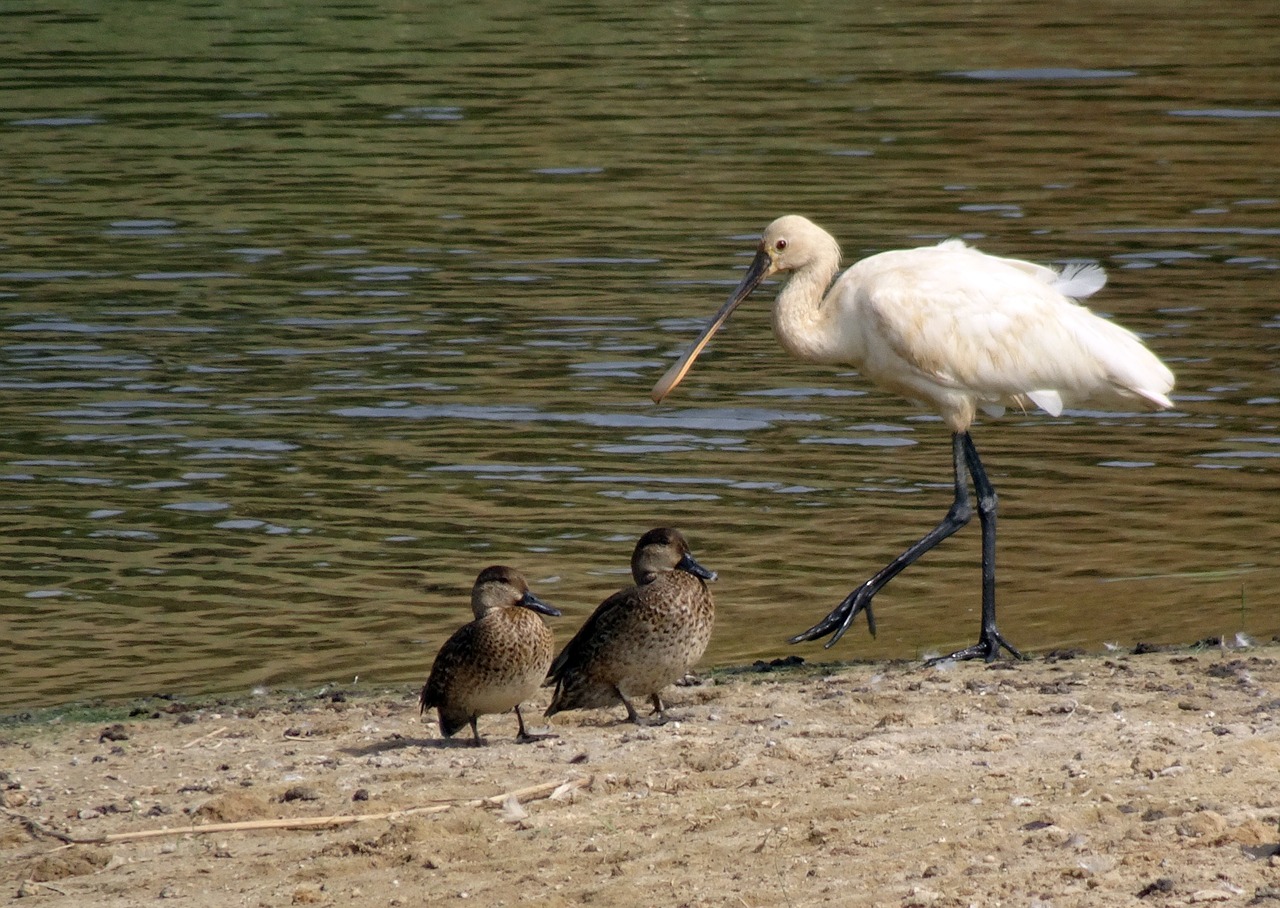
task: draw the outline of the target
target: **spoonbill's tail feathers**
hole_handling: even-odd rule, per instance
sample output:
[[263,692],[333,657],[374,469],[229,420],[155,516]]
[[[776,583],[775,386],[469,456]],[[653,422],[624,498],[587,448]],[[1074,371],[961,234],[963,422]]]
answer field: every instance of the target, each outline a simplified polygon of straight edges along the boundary
[[1120,397],[1129,400],[1139,399],[1146,402],[1154,409],[1169,409],[1174,406],[1168,395],[1174,386],[1174,376],[1165,364],[1148,349],[1134,333],[1111,321],[1095,316],[1091,319],[1092,353],[1104,368],[1107,381]]
[[1174,406],[1167,394],[1152,390],[1139,388],[1133,389],[1133,393],[1149,402],[1155,409],[1169,409]]

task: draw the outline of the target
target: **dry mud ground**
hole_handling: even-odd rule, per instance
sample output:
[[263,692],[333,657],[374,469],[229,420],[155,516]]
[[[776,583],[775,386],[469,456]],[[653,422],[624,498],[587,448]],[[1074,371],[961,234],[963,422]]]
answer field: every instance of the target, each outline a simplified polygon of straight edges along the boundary
[[[151,700],[110,714],[45,714],[0,724],[0,897],[32,904],[114,906],[166,903],[183,906],[368,905],[848,906],[1280,905],[1280,646],[1049,658],[1013,665],[863,664],[717,673],[704,684],[673,689],[668,698],[677,722],[642,729],[618,722],[621,711],[557,715],[551,739],[518,746],[513,715],[482,718],[485,749],[437,740],[435,725],[417,717],[414,690],[350,689],[240,701]],[[322,823],[333,825],[287,828],[280,820]]]

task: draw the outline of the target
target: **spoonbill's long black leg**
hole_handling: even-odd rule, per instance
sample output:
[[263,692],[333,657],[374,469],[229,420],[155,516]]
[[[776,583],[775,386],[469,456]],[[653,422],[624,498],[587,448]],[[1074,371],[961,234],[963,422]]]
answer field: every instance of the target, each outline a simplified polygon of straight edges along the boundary
[[937,526],[846,597],[830,614],[817,624],[805,631],[790,638],[789,642],[794,643],[818,639],[834,631],[834,635],[824,646],[831,647],[844,635],[860,612],[866,612],[869,631],[875,636],[876,629],[871,600],[886,584],[925,553],[970,522],[974,512],[968,493],[965,439],[969,438],[968,433],[955,433],[952,440],[955,483],[955,496],[952,506]]
[[962,433],[964,459],[973,481],[982,533],[982,616],[978,643],[929,662],[982,658],[987,662],[995,661],[1002,647],[1018,659],[1024,658],[1022,653],[1004,639],[997,629],[995,597],[995,566],[997,503],[997,495],[982,464],[975,445],[968,433]]
[[977,510],[982,530],[982,622],[978,643],[931,662],[947,659],[964,660],[978,658],[993,662],[1002,647],[1020,659],[1023,655],[1004,639],[997,629],[995,605],[995,558],[997,495],[987,476],[971,437],[967,432],[953,434],[953,462],[955,497],[952,506],[939,524],[875,575],[853,591],[822,621],[790,639],[791,643],[813,640],[832,633],[832,639],[825,644],[828,649],[844,635],[860,612],[866,612],[869,631],[874,635],[876,630],[872,602],[874,596],[891,580],[925,553],[970,522],[974,513],[968,491],[968,478],[972,477],[978,504]]

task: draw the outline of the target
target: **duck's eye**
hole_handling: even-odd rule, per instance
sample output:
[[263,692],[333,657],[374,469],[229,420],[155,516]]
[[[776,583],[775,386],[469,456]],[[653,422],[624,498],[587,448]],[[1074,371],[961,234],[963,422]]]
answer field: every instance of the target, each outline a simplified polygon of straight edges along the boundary
[[785,250],[787,247],[787,240],[784,238],[779,238],[775,243],[775,249],[780,252]]

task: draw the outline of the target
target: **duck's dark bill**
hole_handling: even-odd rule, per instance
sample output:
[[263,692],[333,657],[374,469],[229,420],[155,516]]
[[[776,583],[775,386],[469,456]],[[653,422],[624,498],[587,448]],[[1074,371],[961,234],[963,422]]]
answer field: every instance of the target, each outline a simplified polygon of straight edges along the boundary
[[525,594],[519,603],[520,605],[533,611],[554,617],[560,617],[562,612],[539,598],[531,592]]

